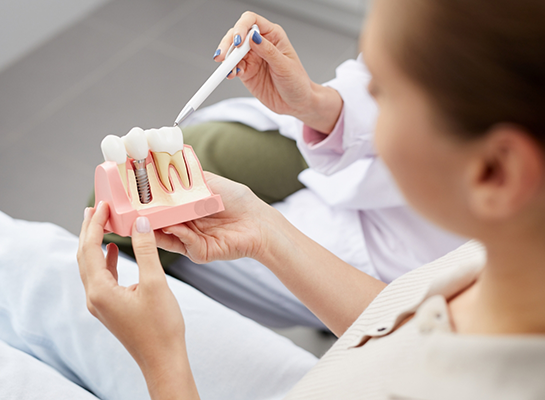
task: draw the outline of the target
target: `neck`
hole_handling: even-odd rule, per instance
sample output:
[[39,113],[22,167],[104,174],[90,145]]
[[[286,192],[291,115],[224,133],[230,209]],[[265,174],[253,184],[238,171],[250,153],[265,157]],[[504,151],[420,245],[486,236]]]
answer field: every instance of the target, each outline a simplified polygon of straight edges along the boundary
[[454,323],[457,331],[461,333],[478,334],[545,334],[545,314],[543,310],[545,306],[545,239],[540,235],[530,235],[526,238],[512,236],[508,239],[491,243],[484,243],[487,249],[488,258],[487,263],[482,273],[473,285],[451,301],[451,309]]

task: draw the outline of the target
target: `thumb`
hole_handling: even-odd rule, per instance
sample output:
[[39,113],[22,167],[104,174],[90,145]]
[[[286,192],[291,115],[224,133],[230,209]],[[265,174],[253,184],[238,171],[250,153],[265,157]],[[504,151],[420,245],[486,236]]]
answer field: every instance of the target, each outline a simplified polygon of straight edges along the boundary
[[156,282],[156,279],[165,279],[165,275],[159,259],[155,236],[151,230],[148,218],[144,217],[138,217],[133,225],[132,234],[132,244],[137,263],[139,267],[139,284],[144,285],[151,282]]

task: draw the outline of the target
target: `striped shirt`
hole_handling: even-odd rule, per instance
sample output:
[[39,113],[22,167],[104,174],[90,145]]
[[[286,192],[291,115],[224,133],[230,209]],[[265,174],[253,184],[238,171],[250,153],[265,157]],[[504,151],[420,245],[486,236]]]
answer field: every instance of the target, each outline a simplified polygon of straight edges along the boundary
[[[485,262],[485,251],[479,243],[472,241],[441,258],[401,277],[385,288],[354,323],[308,374],[289,392],[287,399],[446,399],[545,399],[545,337],[540,335],[492,336],[460,335],[453,332],[446,300],[474,283]],[[414,314],[413,318],[396,329],[406,317]]]

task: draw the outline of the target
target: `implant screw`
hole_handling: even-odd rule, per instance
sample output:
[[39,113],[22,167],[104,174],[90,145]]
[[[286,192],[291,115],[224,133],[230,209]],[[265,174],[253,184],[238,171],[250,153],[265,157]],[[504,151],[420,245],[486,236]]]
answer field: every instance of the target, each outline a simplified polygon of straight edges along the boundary
[[148,204],[151,200],[151,195],[149,181],[147,172],[145,164],[145,159],[140,160],[134,160],[133,163],[135,167],[135,174],[136,180],[140,201],[143,204]]

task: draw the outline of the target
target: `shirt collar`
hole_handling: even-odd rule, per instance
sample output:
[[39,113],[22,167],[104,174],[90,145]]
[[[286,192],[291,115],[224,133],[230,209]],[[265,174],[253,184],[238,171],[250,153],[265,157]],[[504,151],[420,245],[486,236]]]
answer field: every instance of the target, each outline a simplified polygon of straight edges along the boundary
[[471,260],[459,265],[457,268],[452,268],[434,278],[426,290],[417,298],[406,307],[402,309],[391,318],[373,326],[365,331],[363,337],[359,337],[353,344],[353,346],[360,346],[372,337],[378,337],[387,335],[397,328],[397,326],[409,316],[415,313],[426,300],[438,295],[447,300],[456,294],[471,285],[476,279],[484,267],[485,259],[484,253],[479,253]]

